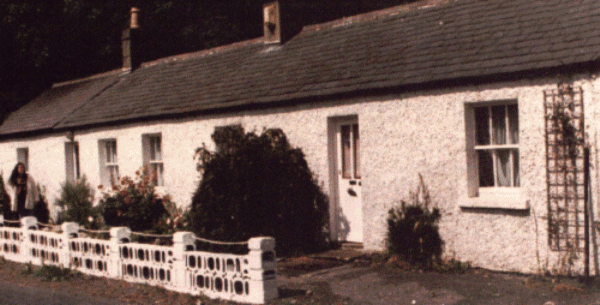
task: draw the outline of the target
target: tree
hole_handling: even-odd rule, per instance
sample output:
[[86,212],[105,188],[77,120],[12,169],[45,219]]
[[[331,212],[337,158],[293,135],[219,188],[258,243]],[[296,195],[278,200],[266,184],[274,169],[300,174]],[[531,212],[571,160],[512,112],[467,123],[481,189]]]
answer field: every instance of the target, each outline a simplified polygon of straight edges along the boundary
[[[53,83],[82,77],[115,69],[121,66],[121,33],[128,23],[130,7],[136,6],[141,9],[142,23],[142,62],[177,54],[190,52],[262,36],[262,4],[270,0],[232,0],[224,1],[172,0],[63,0],[49,1],[27,0],[2,0],[0,4],[0,84],[0,121],[9,113],[41,93]],[[412,1],[398,0],[368,1],[364,0],[329,1],[316,0],[279,0],[291,2],[295,13],[283,22],[304,25],[317,23]]]

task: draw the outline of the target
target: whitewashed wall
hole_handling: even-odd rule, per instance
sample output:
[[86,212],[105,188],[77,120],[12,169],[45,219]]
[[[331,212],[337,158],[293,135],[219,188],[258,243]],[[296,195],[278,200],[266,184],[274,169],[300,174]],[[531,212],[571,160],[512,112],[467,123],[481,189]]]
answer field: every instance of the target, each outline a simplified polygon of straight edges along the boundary
[[41,136],[28,139],[21,139],[13,141],[3,141],[0,145],[0,170],[6,184],[7,191],[11,191],[7,183],[11,173],[17,162],[17,148],[28,148],[29,160],[29,172],[39,185],[46,188],[46,196],[51,202],[60,195],[60,184],[66,180],[65,149],[65,142],[68,141],[65,134],[54,134],[56,135]]
[[[142,134],[162,133],[165,187],[161,191],[171,194],[178,204],[188,205],[199,180],[193,156],[196,148],[205,143],[212,148],[211,135],[216,127],[240,123],[247,131],[273,127],[282,128],[292,144],[303,149],[310,167],[317,176],[325,192],[330,193],[328,146],[328,119],[340,116],[358,115],[362,152],[364,243],[366,250],[381,250],[384,246],[387,210],[405,198],[417,185],[421,173],[435,203],[442,211],[441,233],[445,243],[445,255],[489,269],[526,272],[537,272],[539,268],[551,270],[556,267],[560,255],[548,250],[544,124],[543,91],[556,88],[559,79],[510,82],[407,94],[401,94],[365,99],[350,99],[330,103],[200,117],[196,119],[172,120],[75,131],[75,141],[79,141],[81,169],[94,187],[100,184],[98,140],[112,138],[117,140],[120,174],[131,175],[142,166]],[[467,174],[465,104],[517,99],[519,108],[521,189],[530,209],[523,211],[472,208],[463,210],[462,206],[477,204],[467,197]],[[66,137],[59,135],[18,142],[0,143],[0,162],[5,178],[16,161],[16,147],[29,146],[31,173],[48,187],[49,199],[57,196],[59,183],[65,180],[64,145]],[[593,77],[580,76],[571,81],[583,87],[588,133],[593,145],[592,163],[597,165],[598,100],[600,83]],[[593,171],[594,198],[598,198],[598,171]]]

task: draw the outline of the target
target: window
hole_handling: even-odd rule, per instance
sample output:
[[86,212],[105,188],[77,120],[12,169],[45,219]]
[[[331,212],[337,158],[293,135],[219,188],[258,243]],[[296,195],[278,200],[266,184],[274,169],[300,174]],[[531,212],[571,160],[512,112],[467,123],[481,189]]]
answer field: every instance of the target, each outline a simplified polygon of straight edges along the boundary
[[108,139],[99,141],[100,161],[100,165],[101,179],[102,183],[108,185],[112,185],[116,183],[119,177],[118,165],[117,152],[117,145],[116,140],[112,139]]
[[79,151],[79,147],[77,142],[66,142],[65,145],[65,151],[66,171],[67,181],[72,182],[76,182],[80,177]]
[[143,158],[144,166],[147,166],[150,172],[150,174],[156,177],[156,186],[164,186],[163,170],[164,172],[162,157],[162,138],[160,134],[155,134],[153,135],[144,135],[142,138]]
[[29,170],[28,163],[29,159],[28,148],[17,148],[17,162],[20,162],[24,164],[26,172],[27,171]]
[[340,126],[341,130],[342,169],[342,177],[346,179],[361,179],[360,168],[360,148],[358,124],[351,124],[349,125],[344,125]]
[[494,105],[474,108],[475,122],[475,149],[477,156],[478,180],[480,188],[497,187],[520,187],[519,159],[519,151],[518,146],[519,142],[518,111],[517,104],[505,104],[503,105]]
[[465,121],[466,125],[468,186],[468,197],[474,199],[465,201],[463,206],[467,206],[527,209],[528,205],[526,198],[522,197],[521,191],[519,141],[519,129],[518,106],[516,101],[481,104],[465,104]]

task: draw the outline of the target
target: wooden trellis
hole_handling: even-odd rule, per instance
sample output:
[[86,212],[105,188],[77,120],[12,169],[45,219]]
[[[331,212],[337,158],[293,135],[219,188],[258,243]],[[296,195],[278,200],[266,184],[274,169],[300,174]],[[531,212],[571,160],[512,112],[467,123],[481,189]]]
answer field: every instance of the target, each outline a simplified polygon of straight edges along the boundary
[[573,88],[569,86],[560,86],[555,90],[544,91],[547,180],[549,245],[553,251],[573,251],[582,252],[586,250],[587,222],[587,186],[585,154],[585,140],[583,106],[583,93],[581,88]]

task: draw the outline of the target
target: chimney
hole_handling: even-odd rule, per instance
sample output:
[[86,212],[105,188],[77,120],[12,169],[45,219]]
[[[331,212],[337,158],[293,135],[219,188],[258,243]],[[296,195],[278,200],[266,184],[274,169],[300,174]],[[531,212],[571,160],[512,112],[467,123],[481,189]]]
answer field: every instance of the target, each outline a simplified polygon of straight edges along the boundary
[[122,32],[122,39],[123,70],[127,70],[132,71],[136,69],[141,65],[139,48],[140,49],[139,43],[140,31],[138,19],[139,15],[139,9],[132,7],[131,12],[130,26]]
[[[297,22],[293,22],[292,18],[293,16],[293,12],[290,4],[284,1],[275,1],[263,4],[263,16],[264,20],[263,24],[264,34],[264,40],[266,44],[277,43],[283,43],[291,38],[301,30],[301,25]],[[285,24],[280,21],[284,19]]]

